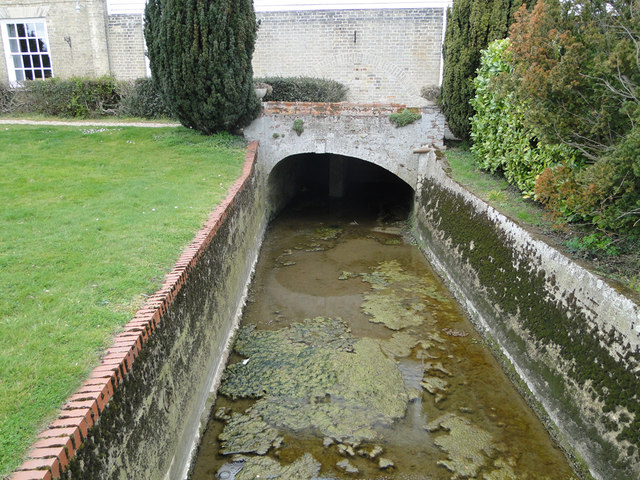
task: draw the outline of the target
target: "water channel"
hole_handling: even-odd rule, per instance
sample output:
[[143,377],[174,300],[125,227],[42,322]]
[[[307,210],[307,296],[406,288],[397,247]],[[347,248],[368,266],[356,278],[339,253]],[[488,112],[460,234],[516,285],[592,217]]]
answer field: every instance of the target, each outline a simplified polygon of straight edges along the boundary
[[552,443],[542,425],[519,396],[463,312],[412,241],[407,224],[411,201],[409,189],[394,190],[389,186],[354,192],[342,201],[309,195],[298,198],[269,225],[239,331],[191,476],[192,480],[277,478],[288,479],[454,479],[458,478],[501,479],[570,479],[573,474],[561,451]]

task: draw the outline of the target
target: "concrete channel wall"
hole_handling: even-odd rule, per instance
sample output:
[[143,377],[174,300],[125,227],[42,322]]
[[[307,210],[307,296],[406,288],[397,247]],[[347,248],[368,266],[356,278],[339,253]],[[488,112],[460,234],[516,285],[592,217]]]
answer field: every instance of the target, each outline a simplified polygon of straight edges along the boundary
[[512,371],[515,384],[524,379],[531,401],[544,408],[537,410],[550,426],[557,425],[557,440],[582,458],[595,478],[613,480],[640,478],[640,412],[638,407],[640,391],[640,307],[593,274],[582,268],[471,194],[448,176],[441,161],[433,153],[420,155],[421,175],[416,193],[415,216],[415,231],[421,247],[433,265],[448,282],[451,290],[470,313],[479,330],[484,333],[505,366]]
[[243,174],[183,254],[161,288],[124,328],[107,351],[102,363],[63,409],[59,418],[41,436],[28,460],[12,478],[21,479],[51,478],[78,479],[180,479],[184,477],[204,420],[208,413],[210,392],[215,390],[226,361],[228,343],[239,320],[249,282],[266,226],[264,183],[254,169],[258,143],[250,144]]

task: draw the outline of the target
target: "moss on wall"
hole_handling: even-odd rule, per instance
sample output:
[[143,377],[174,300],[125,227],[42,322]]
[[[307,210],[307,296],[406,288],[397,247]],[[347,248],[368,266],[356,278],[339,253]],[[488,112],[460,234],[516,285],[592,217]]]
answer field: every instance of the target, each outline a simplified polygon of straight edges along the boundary
[[179,292],[119,386],[63,475],[63,479],[163,478],[179,462],[188,456],[189,446],[197,433],[191,429],[199,425],[203,399],[208,395],[217,365],[224,360],[223,351],[235,326],[236,316],[262,236],[265,220],[265,183],[252,174],[242,190],[237,194],[211,242],[196,263]]
[[[567,286],[558,284],[557,279],[545,273],[538,253],[531,248],[524,250],[516,246],[510,235],[469,201],[431,179],[426,179],[418,196],[418,227],[435,253],[450,271],[464,271],[468,274],[459,276],[464,290],[475,299],[476,305],[496,330],[504,336],[513,350],[507,353],[536,370],[532,373],[563,406],[563,413],[572,417],[584,432],[585,436],[598,443],[598,454],[609,470],[609,478],[632,478],[638,474],[640,438],[640,381],[632,369],[640,364],[640,351],[628,349],[624,358],[619,358],[611,347],[622,342],[622,336],[613,329],[604,331],[593,318],[593,312],[576,300],[575,290],[579,285]],[[579,390],[588,392],[591,397],[590,403],[576,394]]]

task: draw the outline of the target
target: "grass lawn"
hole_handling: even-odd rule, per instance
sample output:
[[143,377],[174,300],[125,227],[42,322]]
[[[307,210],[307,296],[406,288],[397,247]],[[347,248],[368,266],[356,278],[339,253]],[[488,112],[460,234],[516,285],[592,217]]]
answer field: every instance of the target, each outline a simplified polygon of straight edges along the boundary
[[228,135],[205,137],[184,128],[54,127],[1,125],[0,134],[0,478],[18,466],[38,431],[53,419],[64,400],[80,385],[120,327],[125,324],[144,302],[146,296],[156,291],[174,262],[241,172],[245,151],[243,142]]
[[484,200],[505,215],[530,225],[551,227],[551,222],[545,216],[544,209],[538,203],[522,198],[522,194],[514,187],[509,184],[504,177],[491,174],[478,168],[474,161],[471,151],[462,147],[458,147],[446,150],[446,157],[451,167],[451,175],[457,181],[480,198]]

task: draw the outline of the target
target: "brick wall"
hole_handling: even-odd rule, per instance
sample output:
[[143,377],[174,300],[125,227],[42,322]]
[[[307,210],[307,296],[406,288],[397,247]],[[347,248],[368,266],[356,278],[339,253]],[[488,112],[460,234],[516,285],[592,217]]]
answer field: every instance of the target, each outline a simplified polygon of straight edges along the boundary
[[330,78],[346,84],[350,89],[349,100],[357,102],[392,102],[420,105],[426,103],[419,95],[422,86],[439,84],[442,30],[444,12],[442,8],[418,8],[412,9],[287,11],[283,12],[260,12],[256,15],[261,21],[253,61],[255,77],[276,75],[285,76],[305,75]]
[[[403,9],[260,12],[256,15],[261,22],[253,60],[254,76],[296,76],[303,75],[328,78],[340,81],[349,87],[349,100],[356,102],[390,102],[418,106],[428,103],[419,96],[421,87],[439,84],[444,8],[407,8]],[[46,18],[54,75],[63,78],[74,76],[97,76],[110,73],[120,79],[132,79],[146,76],[145,47],[143,35],[143,15],[137,14],[107,15],[105,0],[63,0],[56,2],[0,0],[0,18]],[[0,80],[7,80],[4,56],[0,62]]]
[[143,16],[138,14],[108,15],[108,29],[109,57],[112,75],[119,79],[125,80],[141,78],[147,76],[145,59],[145,53],[146,47],[143,32]]

